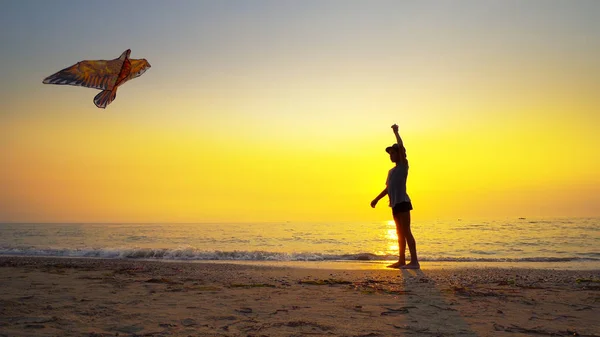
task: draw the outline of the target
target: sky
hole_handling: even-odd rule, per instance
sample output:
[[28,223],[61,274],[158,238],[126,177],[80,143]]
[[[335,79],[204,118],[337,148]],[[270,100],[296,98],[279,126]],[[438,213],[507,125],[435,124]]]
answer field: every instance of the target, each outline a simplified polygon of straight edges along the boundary
[[[397,123],[409,157],[408,192],[413,202],[413,222],[425,219],[540,217],[587,217],[600,215],[600,36],[600,1],[513,0],[401,1],[310,0],[202,1],[62,1],[0,1],[0,170],[0,222],[215,222],[280,221],[380,221],[392,218],[385,198],[374,210],[368,205],[385,187],[387,171],[394,166],[383,149],[396,141],[390,126]],[[146,58],[152,67],[141,76],[120,87],[116,98],[105,110],[96,108],[92,101],[97,89],[41,84],[44,78],[81,60],[115,59],[128,48],[133,59]]]

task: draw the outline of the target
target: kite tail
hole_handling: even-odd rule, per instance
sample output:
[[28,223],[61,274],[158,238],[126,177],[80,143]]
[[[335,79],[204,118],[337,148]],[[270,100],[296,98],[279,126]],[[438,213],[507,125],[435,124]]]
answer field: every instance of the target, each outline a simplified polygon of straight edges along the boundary
[[112,89],[114,90],[104,90],[95,96],[94,101],[95,105],[99,108],[106,108],[106,106],[112,102],[116,97],[116,89]]

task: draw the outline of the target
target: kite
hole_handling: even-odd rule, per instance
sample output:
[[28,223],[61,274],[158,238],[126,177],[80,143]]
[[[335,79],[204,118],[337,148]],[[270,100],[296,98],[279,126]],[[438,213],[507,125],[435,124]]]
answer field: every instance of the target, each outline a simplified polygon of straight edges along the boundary
[[44,84],[51,84],[80,86],[102,90],[99,94],[94,97],[94,103],[99,108],[104,108],[116,98],[116,94],[117,88],[132,79],[141,76],[147,69],[151,67],[146,59],[129,59],[131,50],[129,49],[122,53],[120,57],[112,60],[84,60],[47,77],[43,81]]

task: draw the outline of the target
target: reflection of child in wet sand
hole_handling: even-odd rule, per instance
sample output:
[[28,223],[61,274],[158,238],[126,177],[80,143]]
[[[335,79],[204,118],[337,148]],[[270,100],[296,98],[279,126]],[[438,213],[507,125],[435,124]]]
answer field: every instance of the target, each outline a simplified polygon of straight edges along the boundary
[[[396,227],[399,245],[399,260],[395,263],[387,267],[391,268],[412,269],[419,269],[420,267],[417,256],[415,240],[410,228],[410,210],[412,210],[412,205],[409,197],[406,191],[406,184],[408,173],[408,163],[404,146],[398,131],[398,127],[395,123],[392,127],[397,143],[386,148],[386,152],[390,155],[390,160],[397,165],[389,171],[386,183],[386,187],[371,203],[371,207],[375,207],[378,201],[386,195],[388,195]],[[411,259],[409,264],[406,264],[405,257],[405,252],[407,243],[409,248]]]

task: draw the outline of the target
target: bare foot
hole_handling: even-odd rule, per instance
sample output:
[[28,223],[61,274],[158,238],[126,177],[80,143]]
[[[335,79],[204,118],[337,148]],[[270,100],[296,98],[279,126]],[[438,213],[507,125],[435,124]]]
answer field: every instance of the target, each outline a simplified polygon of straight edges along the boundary
[[387,266],[387,268],[401,268],[405,266],[406,265],[405,263],[401,263],[399,260],[398,262],[396,262],[392,264]]
[[411,263],[398,267],[401,269],[420,269],[420,264],[418,263]]

